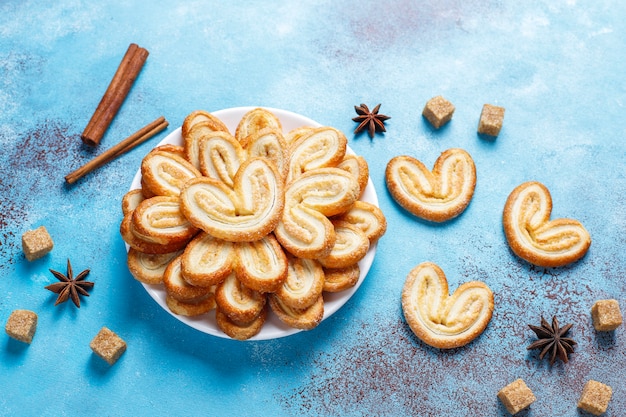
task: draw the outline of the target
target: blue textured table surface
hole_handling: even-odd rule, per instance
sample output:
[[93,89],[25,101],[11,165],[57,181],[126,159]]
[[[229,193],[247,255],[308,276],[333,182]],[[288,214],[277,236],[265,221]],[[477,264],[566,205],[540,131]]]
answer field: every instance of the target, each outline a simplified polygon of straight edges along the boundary
[[[3,326],[13,309],[33,309],[40,318],[31,346],[2,335],[0,342],[0,415],[125,415],[472,416],[509,415],[495,396],[499,388],[522,377],[538,398],[524,416],[581,416],[576,404],[586,380],[594,379],[614,387],[607,415],[625,416],[626,390],[620,370],[626,368],[626,328],[598,334],[591,325],[590,307],[597,299],[616,298],[626,310],[626,206],[625,193],[626,3],[621,1],[532,0],[523,2],[439,0],[347,3],[334,1],[208,2],[79,1],[44,2],[5,0],[0,3],[0,316]],[[252,104],[290,110],[346,132],[351,149],[366,158],[388,226],[366,281],[343,308],[314,330],[271,341],[240,342],[208,336],[181,323],[160,308],[127,270],[125,246],[119,234],[121,197],[128,189],[143,156],[195,109],[215,110]],[[469,280],[485,281],[495,293],[495,311],[484,334],[465,347],[443,352],[426,346],[411,333],[401,313],[400,294],[407,273],[423,260],[437,263],[447,274],[452,289]],[[559,269],[533,267],[511,254],[502,231],[501,213],[505,200],[514,187],[529,179],[543,182],[553,194],[553,217],[578,218],[592,235],[591,249],[581,261]],[[464,148],[475,158],[478,179],[474,199],[461,217],[444,224],[430,224],[405,213],[391,198],[384,184],[385,165],[394,155],[410,154],[431,167],[439,154],[450,147]],[[123,106],[97,149],[84,146],[79,138],[127,48],[132,41],[151,53]],[[526,324],[538,324],[542,315],[573,323],[572,336],[578,343],[569,363],[550,366],[525,348],[535,337]],[[63,177],[162,114],[170,123],[168,130],[69,187]],[[55,280],[48,268],[64,271],[68,257],[77,271],[90,267],[95,286],[78,311],[70,302],[54,307],[55,296],[43,287]],[[382,105],[381,112],[390,116],[384,136],[353,135],[354,104]],[[104,325],[128,342],[128,351],[111,367],[90,352],[89,342]],[[30,263],[21,252],[21,233],[44,224],[55,242],[53,252]],[[420,115],[426,100],[441,93],[457,107],[451,123],[437,132]],[[483,103],[506,107],[504,126],[496,140],[481,139],[475,132]]]

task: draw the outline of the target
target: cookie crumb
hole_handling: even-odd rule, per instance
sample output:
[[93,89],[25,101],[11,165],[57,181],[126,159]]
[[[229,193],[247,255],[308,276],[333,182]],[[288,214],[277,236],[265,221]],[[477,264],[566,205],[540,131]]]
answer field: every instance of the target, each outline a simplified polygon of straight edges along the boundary
[[11,337],[22,342],[29,344],[31,343],[36,330],[38,318],[37,314],[35,312],[28,310],[18,310],[13,311],[9,317],[5,327],[6,333]]
[[125,351],[127,346],[124,340],[112,331],[106,327],[102,327],[102,328],[92,341],[91,340],[90,347],[94,353],[111,365],[115,364],[118,359]]
[[533,393],[521,378],[514,381],[500,390],[497,395],[497,396],[506,408],[509,413],[513,415],[516,414],[522,410],[528,408],[536,399]]
[[36,229],[24,232],[22,236],[22,244],[23,252],[28,261],[32,261],[41,258],[52,250],[53,246],[53,242],[47,230],[44,226],[41,226]]

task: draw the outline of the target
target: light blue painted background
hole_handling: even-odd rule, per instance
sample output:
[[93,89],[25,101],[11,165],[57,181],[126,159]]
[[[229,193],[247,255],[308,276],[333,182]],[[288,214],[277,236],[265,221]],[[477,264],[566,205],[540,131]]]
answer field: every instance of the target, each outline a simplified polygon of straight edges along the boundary
[[[596,379],[613,386],[614,394],[607,416],[625,415],[626,391],[620,370],[626,367],[624,327],[609,335],[594,333],[588,311],[597,298],[618,298],[626,311],[625,131],[626,3],[619,1],[391,1],[156,2],[63,0],[55,2],[5,0],[0,3],[0,317],[3,324],[13,309],[26,307],[39,313],[39,327],[30,347],[0,335],[0,415],[307,415],[409,415],[432,416],[508,415],[495,397],[501,387],[521,376],[538,398],[526,416],[580,416],[575,405],[586,379]],[[243,343],[211,337],[184,326],[160,308],[126,270],[124,245],[118,233],[121,199],[146,152],[195,109],[211,110],[259,104],[293,111],[345,131],[352,149],[365,157],[389,226],[367,280],[345,307],[315,330],[272,341]],[[441,265],[453,289],[467,280],[483,280],[494,290],[496,305],[493,319],[482,336],[466,347],[443,353],[425,346],[410,333],[401,314],[400,293],[407,271],[426,259]],[[543,182],[553,192],[554,216],[580,219],[594,240],[587,257],[572,266],[550,270],[532,267],[511,255],[501,229],[501,210],[514,186],[531,179]],[[384,186],[384,167],[393,156],[409,153],[430,166],[444,149],[461,146],[473,155],[479,175],[474,199],[462,217],[443,225],[427,224],[406,214],[391,199]],[[130,42],[148,48],[150,57],[120,112],[96,151],[82,146],[79,137]],[[569,364],[549,367],[524,349],[534,338],[526,323],[538,323],[541,314],[574,323],[573,336],[579,343]],[[162,114],[172,123],[167,131],[71,187],[64,186],[63,176]],[[63,270],[69,256],[77,272],[88,267],[96,286],[79,311],[68,304],[53,308],[54,296],[42,288],[54,280],[47,268]],[[93,356],[87,344],[104,324],[128,341],[128,350],[112,368]],[[385,136],[352,135],[354,105],[363,102],[371,106],[382,102],[381,112],[391,116]],[[45,224],[56,243],[52,253],[39,261],[27,263],[20,250],[22,232]],[[419,115],[426,100],[441,93],[457,107],[452,123],[434,132]],[[484,102],[507,108],[502,134],[494,141],[478,138],[475,128]]]

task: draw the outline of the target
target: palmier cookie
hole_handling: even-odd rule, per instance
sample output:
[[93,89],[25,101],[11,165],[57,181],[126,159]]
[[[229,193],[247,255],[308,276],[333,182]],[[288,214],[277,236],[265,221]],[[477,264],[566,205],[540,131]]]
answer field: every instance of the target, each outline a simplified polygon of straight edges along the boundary
[[328,255],[319,259],[319,262],[326,268],[343,268],[354,264],[361,260],[367,253],[369,249],[369,240],[363,231],[359,228],[347,222],[339,221],[336,220],[332,222],[335,230],[336,239],[332,249]]
[[315,303],[323,291],[325,279],[323,268],[318,261],[311,259],[306,259],[293,257],[289,257],[288,268],[288,273],[285,280],[275,293],[282,301],[286,305],[292,308],[299,309],[304,309]]
[[406,321],[415,335],[425,343],[436,348],[447,349],[463,346],[470,342],[482,333],[491,319],[494,306],[493,294],[485,283],[477,281],[473,281],[462,284],[453,294],[449,296],[447,279],[443,271],[436,264],[429,262],[424,262],[413,269],[407,276],[402,293],[402,307]]
[[129,191],[123,196],[122,201],[122,212],[124,216],[132,212],[145,198],[142,189],[134,189]]
[[215,296],[214,296],[213,292],[208,292],[206,297],[192,302],[184,302],[180,301],[168,294],[166,294],[166,304],[171,312],[177,315],[187,316],[191,317],[205,314],[216,308]]
[[163,284],[163,276],[166,268],[172,260],[180,255],[183,251],[161,254],[150,254],[141,252],[132,247],[128,250],[127,263],[131,275],[137,280],[146,284]]
[[217,132],[229,132],[228,128],[220,119],[205,111],[201,110],[197,110],[188,115],[183,122],[181,129],[181,133],[185,158],[198,169],[200,168],[199,159],[199,140],[208,133]]
[[234,322],[223,312],[218,307],[216,310],[216,323],[218,328],[231,338],[243,341],[252,338],[260,332],[267,318],[267,307],[265,306],[261,311],[251,322],[240,324]]
[[164,244],[152,240],[148,237],[144,237],[135,231],[133,224],[133,219],[134,209],[133,211],[124,216],[120,225],[120,233],[123,239],[130,247],[147,254],[165,254],[175,252],[183,249],[188,242],[185,240],[177,240]]
[[369,168],[367,163],[365,159],[361,156],[350,154],[349,155],[345,155],[343,160],[337,166],[337,168],[343,169],[352,174],[355,178],[359,184],[360,192],[360,197],[364,192],[369,180]]
[[187,242],[197,233],[197,229],[184,217],[180,209],[179,199],[176,197],[162,196],[158,196],[143,200],[132,213],[132,224],[134,233],[147,241],[165,245],[175,244],[181,242]]
[[476,172],[473,160],[465,150],[453,148],[443,152],[435,162],[432,172],[428,170],[422,162],[410,156],[397,156],[390,160],[386,168],[385,177],[387,187],[391,195],[398,204],[415,216],[434,222],[443,222],[451,219],[461,214],[469,204],[474,192],[476,181]]
[[288,183],[294,181],[305,172],[327,167],[335,167],[342,162],[345,156],[347,148],[347,139],[343,133],[337,129],[327,126],[312,129],[309,134],[304,135],[289,145],[289,151],[290,157],[287,178]]
[[272,310],[281,321],[291,327],[303,330],[309,330],[315,328],[322,321],[324,313],[324,304],[323,297],[320,295],[313,304],[306,308],[302,309],[295,309],[288,306],[274,293],[268,295],[269,304]]
[[218,238],[234,242],[247,242],[260,239],[270,233],[276,226],[282,213],[285,199],[284,186],[273,164],[262,158],[253,158],[245,161],[241,166],[235,178],[234,190],[219,181],[208,177],[195,178],[187,182],[183,188],[180,195],[181,209],[185,216],[193,225]]
[[206,233],[201,232],[191,241],[188,244],[184,250],[181,260],[181,268],[184,279],[189,283],[196,286],[209,287],[220,283],[232,272],[235,255],[232,243],[214,237]]
[[579,221],[572,219],[562,218],[550,220],[552,208],[552,200],[548,189],[541,182],[531,181],[517,186],[508,197],[503,210],[503,225],[506,238],[511,249],[516,255],[532,264],[543,267],[559,267],[576,261],[584,256],[590,247],[591,241],[590,235]]
[[274,233],[283,247],[294,256],[312,259],[327,256],[333,248],[336,238],[333,226],[328,217],[342,213],[349,209],[358,198],[359,186],[355,179],[347,172],[338,168],[321,168],[304,173],[289,185],[285,194],[285,209]]
[[273,129],[282,132],[282,126],[280,121],[273,113],[266,109],[262,108],[254,108],[243,115],[236,128],[235,137],[245,149],[247,147],[249,138],[252,135],[264,129]]
[[197,303],[203,301],[213,293],[213,289],[209,287],[200,287],[191,285],[184,280],[181,269],[181,256],[179,256],[171,261],[165,270],[163,277],[163,283],[167,294],[177,300],[184,303]]
[[357,200],[349,210],[337,216],[333,217],[333,220],[338,220],[349,223],[357,227],[363,231],[372,245],[374,243],[385,234],[387,227],[386,219],[381,209],[373,204],[363,201]]
[[252,242],[239,242],[234,244],[235,252],[235,258],[234,267],[237,277],[243,284],[252,289],[263,293],[272,292],[278,289],[283,283],[287,276],[288,270],[288,263],[287,258],[281,246],[273,235],[269,234],[263,238]]
[[282,179],[286,178],[289,165],[289,149],[281,131],[276,129],[269,128],[265,128],[249,136],[246,147],[246,149],[249,158],[258,157],[263,157],[271,161],[276,167]]
[[358,262],[350,266],[342,268],[324,268],[324,282],[323,291],[331,293],[340,292],[353,287],[357,284],[360,276],[360,268]]
[[201,176],[201,172],[185,159],[175,154],[165,151],[153,151],[144,157],[141,164],[142,186],[150,190],[153,194],[161,196],[178,196],[183,185],[187,181],[192,178],[196,178]]
[[210,132],[200,138],[198,146],[198,158],[201,173],[205,176],[219,180],[230,187],[234,188],[234,178],[242,163],[247,157],[246,152],[230,133],[224,132]]
[[251,289],[242,284],[232,272],[223,282],[218,285],[215,291],[216,301],[218,307],[221,312],[225,313],[232,322],[240,325],[244,325],[251,322],[261,313],[266,303],[266,296],[257,291]]

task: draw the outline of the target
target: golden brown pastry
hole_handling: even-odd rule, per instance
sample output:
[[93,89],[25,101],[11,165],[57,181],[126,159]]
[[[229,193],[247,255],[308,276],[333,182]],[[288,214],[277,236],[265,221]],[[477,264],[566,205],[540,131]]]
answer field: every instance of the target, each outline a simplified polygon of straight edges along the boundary
[[287,278],[275,293],[286,306],[296,309],[303,309],[308,307],[317,301],[323,290],[324,286],[324,272],[320,263],[315,260],[289,257],[289,263]]
[[435,162],[432,172],[427,169],[421,161],[409,156],[397,156],[390,160],[386,168],[385,177],[388,190],[397,203],[416,216],[434,222],[443,222],[451,219],[462,213],[470,203],[474,192],[476,181],[476,172],[473,160],[465,150],[453,148],[443,152]]
[[199,140],[204,136],[213,132],[229,132],[227,126],[218,118],[207,112],[202,110],[191,112],[185,119],[181,129],[181,133],[185,158],[198,169],[200,169],[199,158]]
[[205,135],[199,139],[197,157],[201,173],[205,176],[219,180],[228,186],[234,188],[234,178],[241,165],[247,157],[246,153],[239,143],[230,133],[224,132],[212,132]]
[[220,283],[232,272],[235,255],[232,243],[214,237],[206,233],[201,232],[192,241],[188,243],[183,253],[181,260],[182,275],[187,282],[196,286],[209,287]]
[[295,309],[288,306],[274,293],[268,295],[269,304],[272,310],[282,322],[293,328],[308,330],[315,328],[322,320],[324,313],[324,304],[323,297],[320,295],[314,303],[305,309]]
[[462,284],[453,294],[449,295],[447,278],[439,266],[430,262],[424,262],[413,269],[407,276],[402,292],[402,307],[406,321],[415,335],[425,343],[436,348],[447,349],[463,346],[470,342],[483,332],[491,319],[494,306],[493,294],[485,283],[477,281],[473,281]]
[[179,315],[192,317],[208,313],[210,311],[216,308],[216,304],[214,294],[210,291],[205,298],[197,300],[194,302],[182,302],[166,293],[166,304],[172,313]]
[[358,198],[359,186],[355,179],[347,172],[338,168],[322,168],[304,173],[295,181],[289,185],[285,195],[285,207],[281,219],[274,232],[281,245],[289,252],[297,257],[313,259],[327,256],[333,248],[336,238],[334,228],[328,217],[341,213],[350,208]]
[[252,338],[260,332],[267,318],[267,307],[264,307],[259,314],[249,323],[238,324],[234,322],[223,312],[218,308],[216,311],[216,323],[219,329],[223,331],[228,336],[236,340],[246,340]]
[[363,231],[350,223],[336,220],[332,222],[335,230],[336,239],[332,249],[328,255],[319,259],[319,262],[326,268],[344,268],[353,265],[362,259],[367,253],[369,249],[369,240]]
[[181,242],[188,242],[197,233],[197,229],[185,218],[180,209],[179,199],[177,197],[163,196],[157,196],[142,201],[133,212],[132,217],[132,221],[133,233],[145,240],[167,246]]
[[290,145],[302,137],[311,134],[315,127],[309,126],[300,126],[302,127],[295,128],[289,131],[285,136],[286,145]]
[[331,127],[320,127],[312,130],[310,134],[304,135],[294,142],[289,145],[289,151],[290,157],[287,178],[288,183],[294,181],[305,172],[327,167],[335,167],[342,162],[345,156],[347,147],[347,139],[341,131]]
[[251,289],[242,284],[232,272],[223,282],[218,285],[215,291],[216,301],[219,311],[223,312],[234,324],[244,325],[254,320],[262,311],[266,303],[266,296],[257,291]]
[[122,209],[123,215],[126,215],[133,211],[145,198],[143,194],[142,189],[134,189],[129,191],[123,196],[122,201]]
[[289,161],[289,150],[281,131],[275,129],[267,128],[252,134],[248,137],[246,149],[250,158],[257,157],[263,157],[274,163],[277,169],[280,174],[281,178],[286,179]]
[[360,275],[360,268],[358,262],[357,264],[342,268],[324,268],[324,286],[323,288],[324,292],[328,292],[333,293],[342,291],[354,287],[358,282]]
[[180,199],[182,213],[193,225],[218,238],[234,242],[248,242],[260,239],[270,233],[276,226],[281,215],[284,204],[284,186],[274,166],[263,158],[253,158],[245,161],[241,166],[235,178],[235,188],[231,189],[220,181],[206,177],[195,178],[187,182],[181,192]]
[[187,243],[187,241],[176,241],[165,244],[149,240],[149,238],[145,238],[137,233],[135,232],[133,224],[133,211],[123,217],[120,227],[120,233],[124,241],[131,247],[141,252],[149,254],[165,254],[178,251],[183,249]]
[[205,300],[213,294],[214,289],[210,287],[200,287],[191,285],[184,280],[181,269],[181,256],[178,256],[169,263],[164,272],[163,278],[163,282],[167,295],[183,303],[195,304]]
[[200,177],[201,173],[190,163],[181,157],[169,152],[163,151],[155,151],[148,154],[142,161],[141,170],[143,186],[150,190],[153,194],[163,196],[178,196],[182,187],[189,179],[193,178]]
[[359,195],[362,196],[363,192],[364,192],[369,180],[369,168],[367,163],[365,159],[361,156],[349,154],[350,155],[345,155],[343,161],[338,164],[337,167],[345,170],[353,175],[357,181],[359,185],[360,191]]
[[281,246],[273,235],[269,234],[263,238],[252,242],[239,242],[235,244],[235,270],[237,278],[246,286],[252,289],[263,293],[272,292],[279,288],[287,276],[288,266],[287,258]]
[[351,224],[362,230],[372,244],[385,234],[387,227],[386,219],[381,209],[373,204],[359,200],[355,202],[351,208],[346,212],[334,217],[333,219],[343,221]]
[[280,121],[273,113],[266,109],[262,108],[256,108],[247,112],[241,119],[235,131],[235,137],[242,145],[242,147],[247,148],[249,137],[264,129],[269,128],[282,132],[282,126]]
[[146,284],[162,284],[164,272],[166,268],[172,260],[180,255],[183,251],[161,254],[149,254],[141,252],[131,247],[128,252],[127,262],[129,270],[134,278],[139,281]]
[[572,219],[562,218],[550,220],[552,208],[552,200],[548,189],[541,182],[531,181],[517,186],[508,197],[503,210],[503,225],[506,238],[511,249],[519,257],[535,265],[546,267],[559,267],[576,261],[584,256],[589,248],[591,243],[590,235],[579,221]]

